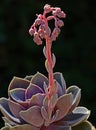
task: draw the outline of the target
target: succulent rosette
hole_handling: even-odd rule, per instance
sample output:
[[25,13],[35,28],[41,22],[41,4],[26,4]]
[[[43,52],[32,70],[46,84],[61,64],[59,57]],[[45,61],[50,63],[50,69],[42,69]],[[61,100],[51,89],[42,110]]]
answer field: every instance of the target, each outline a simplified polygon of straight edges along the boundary
[[0,109],[4,116],[3,119],[5,121],[6,127],[8,127],[13,130],[17,129],[21,129],[36,130],[43,130],[43,128],[47,128],[45,130],[71,130],[71,127],[77,125],[83,121],[87,120],[90,114],[90,112],[87,108],[83,107],[77,107],[78,104],[80,100],[81,94],[81,89],[76,86],[72,86],[66,89],[66,84],[64,79],[62,73],[58,72],[54,73],[54,77],[55,85],[54,87],[56,91],[51,97],[50,102],[48,102],[47,91],[48,82],[48,78],[46,77],[42,74],[38,72],[35,75],[31,76],[27,76],[23,78],[14,77],[9,85],[8,92],[9,98],[1,98],[0,101]]
[[[60,32],[60,29],[64,24],[61,18],[65,18],[65,14],[60,8],[56,7],[54,8],[47,4],[44,6],[44,10],[43,14],[41,14],[37,15],[37,18],[31,27],[29,31],[30,35],[34,37],[34,41],[37,45],[41,45],[44,38],[46,42],[46,46],[44,46],[43,52],[46,59],[45,62],[45,66],[48,73],[48,78],[44,75],[38,72],[35,75],[27,76],[24,78],[13,77],[13,78],[9,85],[8,90],[8,98],[3,98],[5,97],[0,98],[0,109],[3,115],[4,115],[3,119],[5,123],[5,127],[1,128],[1,130],[55,130],[82,130],[92,130],[93,126],[87,120],[90,114],[90,112],[87,108],[83,107],[78,107],[79,102],[81,97],[81,89],[78,87],[74,85],[67,88],[66,89],[66,84],[63,76],[62,73],[58,72],[53,73],[53,69],[55,65],[56,61],[56,58],[53,52],[52,54],[51,51],[52,41],[55,41],[58,36]],[[55,24],[54,28],[51,32],[51,30],[48,23],[50,20],[54,20]],[[50,16],[46,14],[51,13],[51,16]]]

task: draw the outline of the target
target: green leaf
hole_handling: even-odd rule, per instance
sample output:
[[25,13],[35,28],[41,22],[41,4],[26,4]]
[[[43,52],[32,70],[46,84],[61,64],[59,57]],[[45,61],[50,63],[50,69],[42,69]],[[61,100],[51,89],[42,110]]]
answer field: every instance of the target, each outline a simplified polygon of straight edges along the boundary
[[94,130],[94,128],[90,122],[86,121],[84,122],[83,122],[76,126],[71,129],[73,130]]
[[2,127],[1,130],[10,130],[10,128],[6,126],[4,127]]

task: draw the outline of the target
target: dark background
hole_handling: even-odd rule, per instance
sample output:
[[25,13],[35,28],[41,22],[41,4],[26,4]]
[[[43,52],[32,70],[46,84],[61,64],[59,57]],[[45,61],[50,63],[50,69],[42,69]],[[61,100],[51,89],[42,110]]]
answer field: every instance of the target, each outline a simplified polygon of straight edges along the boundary
[[[0,97],[7,97],[7,89],[10,82],[13,76],[24,77],[27,75],[35,74],[38,71],[47,75],[44,65],[45,58],[44,57],[42,51],[44,45],[38,46],[34,43],[32,37],[28,33],[29,28],[34,21],[36,17],[36,13],[43,13],[43,7],[47,2],[53,6],[57,6],[64,10],[68,17],[64,20],[65,25],[62,29],[61,33],[59,37],[55,43],[54,42],[52,50],[55,54],[57,58],[57,62],[54,71],[59,71],[63,73],[65,79],[68,87],[69,86],[74,84],[78,86],[82,89],[82,96],[80,104],[86,107],[91,110],[91,115],[89,119],[96,127],[96,0],[49,0],[11,0],[0,0]],[[0,117],[0,127],[3,126],[3,122]]]

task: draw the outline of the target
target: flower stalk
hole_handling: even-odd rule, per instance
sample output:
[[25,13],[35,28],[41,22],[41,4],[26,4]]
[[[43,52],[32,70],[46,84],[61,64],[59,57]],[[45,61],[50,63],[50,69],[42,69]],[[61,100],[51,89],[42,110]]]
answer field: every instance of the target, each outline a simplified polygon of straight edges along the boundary
[[52,60],[51,47],[52,44],[50,39],[47,35],[46,38],[46,63],[48,67],[48,72],[49,86],[49,96],[50,98],[53,93],[54,82],[53,75],[53,67]]
[[[48,93],[47,95],[50,99],[51,97],[55,92],[54,91],[54,82],[53,69],[55,65],[56,60],[55,55],[51,53],[52,42],[55,41],[58,36],[60,32],[60,29],[64,24],[62,20],[59,19],[63,18],[67,17],[66,16],[64,12],[63,11],[62,12],[60,8],[56,7],[55,8],[50,6],[51,5],[46,4],[44,7],[44,11],[43,14],[41,14],[37,15],[37,18],[31,27],[29,31],[29,32],[32,37],[33,34],[34,38],[34,43],[35,41],[37,45],[41,45],[42,44],[42,40],[45,39],[46,42],[46,46],[45,46],[43,51],[46,59],[45,64],[46,69],[48,73],[49,84],[48,85]],[[48,24],[50,20],[53,20],[53,18],[55,22],[54,23],[55,27],[52,31]],[[48,16],[46,15],[50,13],[50,14],[52,15]],[[39,29],[37,27],[38,25]]]

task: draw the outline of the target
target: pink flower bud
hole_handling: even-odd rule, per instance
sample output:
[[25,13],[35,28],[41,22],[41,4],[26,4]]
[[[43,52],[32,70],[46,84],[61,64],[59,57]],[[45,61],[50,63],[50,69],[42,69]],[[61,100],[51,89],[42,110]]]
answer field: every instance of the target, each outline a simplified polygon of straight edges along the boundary
[[53,15],[55,16],[62,11],[61,10],[61,9],[57,7],[58,8],[55,8],[52,12]]
[[46,4],[44,7],[44,10],[46,13],[50,13],[51,12],[51,8],[50,5]]
[[60,29],[55,27],[52,33],[52,35],[55,35],[53,36],[58,37],[59,33],[60,33]]
[[59,14],[58,12],[58,17],[61,18],[65,18],[66,16],[66,15],[62,10]]
[[52,33],[51,38],[52,42],[53,40],[54,42],[60,33],[60,29],[56,27],[55,27]]
[[64,22],[63,21],[58,19],[57,21],[56,19],[55,25],[59,27],[60,27],[64,26]]
[[29,30],[29,34],[32,36],[34,33],[35,32],[34,29],[30,28]]
[[58,17],[61,18],[65,18],[66,16],[66,14],[62,11],[59,9],[57,9],[52,12],[53,15]]
[[36,26],[41,24],[42,22],[42,20],[38,18],[35,20],[35,24]]
[[46,37],[45,36],[44,29],[39,28],[38,33],[39,35],[42,39]]
[[33,41],[34,39],[34,41],[37,45],[41,45],[42,43],[42,41],[39,36],[37,32],[35,32],[34,37]]
[[50,37],[51,31],[52,30],[48,27],[45,29],[46,35]]

